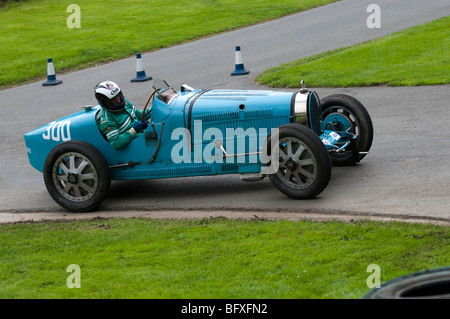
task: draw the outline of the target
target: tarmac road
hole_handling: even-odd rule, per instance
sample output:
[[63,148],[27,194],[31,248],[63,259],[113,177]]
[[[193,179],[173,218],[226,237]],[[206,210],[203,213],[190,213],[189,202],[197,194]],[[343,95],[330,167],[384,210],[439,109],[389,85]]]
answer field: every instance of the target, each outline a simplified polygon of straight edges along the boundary
[[[223,214],[240,211],[242,216],[275,212],[281,216],[294,213],[409,218],[450,221],[450,170],[450,155],[447,130],[449,115],[450,85],[443,86],[392,88],[383,87],[332,89],[316,88],[321,97],[337,92],[349,94],[363,102],[371,115],[374,124],[375,136],[371,152],[360,164],[352,167],[333,168],[331,183],[317,199],[305,201],[290,200],[274,188],[268,179],[254,183],[241,182],[237,175],[133,182],[113,182],[110,194],[98,211],[86,216],[104,216],[113,211],[129,212],[170,211],[179,216],[189,217],[194,212],[208,218],[212,212]],[[450,14],[450,5],[447,0],[418,1],[404,0],[377,1],[381,9],[381,29],[369,29],[366,24],[367,15],[366,7],[374,1],[346,0],[280,19],[142,55],[146,72],[154,78],[164,78],[175,88],[185,83],[197,88],[261,88],[252,81],[256,75],[269,67],[328,50],[359,43],[430,21]],[[29,166],[22,135],[37,127],[78,110],[80,106],[96,103],[92,91],[96,83],[108,79],[118,82],[128,98],[141,108],[151,91],[152,81],[132,84],[129,80],[135,76],[135,57],[130,58],[63,75],[56,75],[64,84],[54,87],[43,87],[40,82],[0,91],[0,108],[2,112],[2,126],[0,144],[0,221],[24,220],[73,216],[56,205],[46,191],[41,174]],[[245,67],[251,71],[250,75],[235,77],[229,75],[234,69],[235,45],[241,46]]]

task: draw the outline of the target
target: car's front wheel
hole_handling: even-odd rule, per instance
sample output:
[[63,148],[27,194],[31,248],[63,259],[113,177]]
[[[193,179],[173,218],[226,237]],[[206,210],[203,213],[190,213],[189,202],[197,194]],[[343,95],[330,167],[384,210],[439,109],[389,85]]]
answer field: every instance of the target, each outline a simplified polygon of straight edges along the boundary
[[334,166],[343,166],[355,164],[365,157],[366,153],[370,150],[373,139],[373,125],[369,114],[365,107],[357,100],[350,96],[342,94],[333,94],[321,100],[323,125],[326,130],[337,131],[345,131],[356,135],[356,151],[360,153],[355,155],[351,147],[342,152],[331,152],[330,156]]
[[108,165],[102,154],[94,146],[82,141],[69,141],[57,145],[48,155],[44,164],[44,182],[49,193],[58,204],[69,211],[78,212],[85,212],[90,211],[98,207],[104,200],[109,190],[111,181]]
[[[273,132],[269,135],[267,145],[272,148],[271,154],[272,160],[269,164],[273,165],[274,149],[278,155],[278,168],[276,172],[268,176],[276,188],[289,197],[296,199],[308,199],[313,198],[319,194],[325,189],[329,182],[331,174],[331,162],[327,151],[323,143],[315,133],[307,127],[297,124],[287,124],[278,128],[278,135],[276,139]],[[271,145],[278,146],[275,150]]]

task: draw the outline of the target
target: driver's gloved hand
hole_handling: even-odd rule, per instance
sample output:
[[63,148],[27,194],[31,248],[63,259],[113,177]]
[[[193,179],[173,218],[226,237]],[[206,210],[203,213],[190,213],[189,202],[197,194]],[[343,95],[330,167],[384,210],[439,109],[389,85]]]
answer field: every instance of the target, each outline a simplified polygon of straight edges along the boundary
[[138,133],[146,129],[148,126],[149,125],[147,121],[140,121],[138,122],[133,125],[133,129]]

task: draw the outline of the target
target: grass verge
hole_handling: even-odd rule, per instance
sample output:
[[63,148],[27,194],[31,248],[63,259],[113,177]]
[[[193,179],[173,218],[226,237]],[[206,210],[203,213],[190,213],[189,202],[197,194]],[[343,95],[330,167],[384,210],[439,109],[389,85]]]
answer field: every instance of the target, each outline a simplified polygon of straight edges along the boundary
[[[141,52],[154,50],[191,40],[208,35],[249,25],[301,11],[332,2],[337,0],[292,0],[274,1],[266,0],[250,1],[228,0],[201,0],[197,1],[179,0],[175,1],[167,0],[112,0],[107,2],[98,0],[76,0],[80,10],[79,21],[75,15],[75,9],[66,10],[73,1],[28,0],[15,3],[7,2],[0,9],[0,19],[2,23],[0,30],[0,40],[2,44],[0,64],[0,88],[46,76],[46,58],[52,57],[57,72],[74,68],[83,68],[94,64],[118,59]],[[80,27],[68,28],[80,21]]]
[[258,77],[257,81],[272,87],[298,87],[302,78],[311,87],[348,87],[385,85],[390,86],[410,86],[446,84],[450,83],[450,34],[450,15],[429,23],[411,28],[376,40],[353,46],[330,51],[302,59],[267,70]]
[[[380,265],[382,282],[416,271],[450,265],[450,227],[410,224],[394,222],[386,223],[363,221],[352,223],[298,221],[230,220],[223,218],[197,220],[169,220],[121,219],[5,225],[0,225],[0,298],[103,298],[153,298],[210,299],[249,298],[253,299],[304,298],[361,298],[369,289],[367,285],[367,267],[372,264]],[[80,267],[80,288],[67,288],[68,266],[74,264]]]

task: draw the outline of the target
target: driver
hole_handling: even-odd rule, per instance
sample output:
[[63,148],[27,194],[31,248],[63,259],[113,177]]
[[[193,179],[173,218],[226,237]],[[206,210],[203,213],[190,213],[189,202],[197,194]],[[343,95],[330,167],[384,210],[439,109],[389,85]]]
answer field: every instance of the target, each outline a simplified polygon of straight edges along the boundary
[[114,149],[118,150],[123,148],[135,138],[141,135],[148,126],[148,121],[151,115],[151,110],[147,110],[144,117],[145,121],[141,121],[142,117],[142,112],[135,107],[125,98],[121,90],[117,84],[111,81],[105,81],[96,85],[95,90],[95,96],[101,108],[100,112],[97,116],[97,123],[100,129]]

